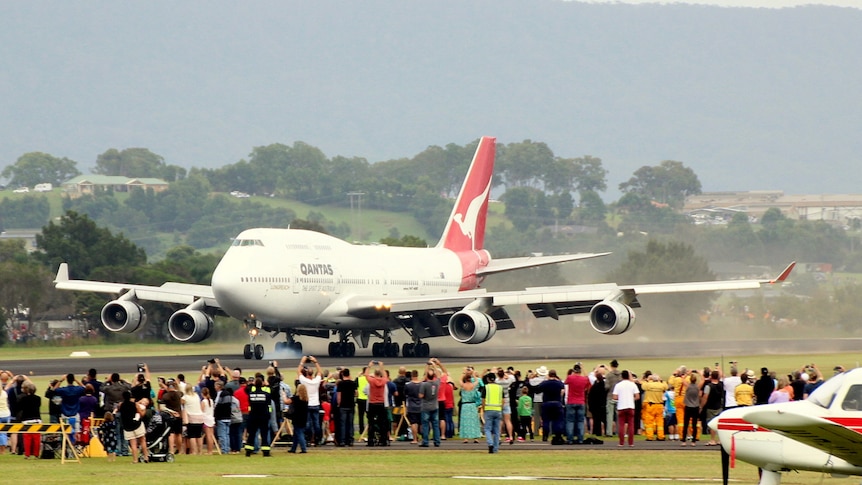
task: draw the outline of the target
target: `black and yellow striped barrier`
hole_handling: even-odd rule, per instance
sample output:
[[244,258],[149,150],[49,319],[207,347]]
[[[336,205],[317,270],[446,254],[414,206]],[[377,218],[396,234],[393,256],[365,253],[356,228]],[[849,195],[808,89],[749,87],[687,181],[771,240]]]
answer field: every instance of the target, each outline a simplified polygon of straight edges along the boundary
[[43,434],[64,433],[71,433],[71,426],[67,424],[59,424],[55,423],[51,424],[43,424],[39,423],[35,424],[11,423],[7,424],[0,424],[0,433],[39,433]]
[[80,463],[80,459],[77,453],[69,439],[69,435],[72,431],[72,426],[66,423],[61,424],[55,423],[46,424],[40,423],[31,424],[17,423],[10,423],[6,424],[0,424],[0,433],[27,433],[50,434],[62,434],[61,459],[62,464],[66,462],[66,449],[71,450],[76,462]]

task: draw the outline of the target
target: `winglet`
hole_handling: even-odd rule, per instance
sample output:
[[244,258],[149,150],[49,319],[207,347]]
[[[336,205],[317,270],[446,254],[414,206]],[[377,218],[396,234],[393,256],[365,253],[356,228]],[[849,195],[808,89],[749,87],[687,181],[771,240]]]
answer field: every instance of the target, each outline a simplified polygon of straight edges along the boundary
[[56,283],[69,281],[69,272],[67,263],[61,263],[58,269],[58,271],[54,281]]
[[796,262],[794,261],[789,264],[782,272],[778,277],[770,281],[770,284],[779,283],[785,281],[786,279],[792,271],[795,266]]

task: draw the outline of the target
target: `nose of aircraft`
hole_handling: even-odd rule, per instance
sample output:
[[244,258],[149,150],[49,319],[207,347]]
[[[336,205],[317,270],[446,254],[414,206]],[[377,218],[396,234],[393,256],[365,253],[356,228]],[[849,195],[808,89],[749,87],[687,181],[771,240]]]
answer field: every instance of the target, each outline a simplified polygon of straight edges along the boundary
[[241,290],[242,292],[242,280],[244,273],[244,267],[233,258],[226,254],[214,271],[211,282],[212,291],[220,307],[229,315],[235,318],[242,319],[245,317],[242,305]]

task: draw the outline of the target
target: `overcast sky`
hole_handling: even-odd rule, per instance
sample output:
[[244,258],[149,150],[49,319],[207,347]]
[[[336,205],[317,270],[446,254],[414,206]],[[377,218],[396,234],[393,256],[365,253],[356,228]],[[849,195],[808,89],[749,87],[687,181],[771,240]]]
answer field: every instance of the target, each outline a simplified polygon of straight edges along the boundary
[[862,0],[694,0],[676,1],[654,0],[575,0],[587,3],[624,3],[633,4],[656,3],[666,4],[671,3],[677,3],[707,5],[715,5],[727,7],[757,7],[776,8],[791,7],[805,5],[826,5],[858,8],[862,9]]

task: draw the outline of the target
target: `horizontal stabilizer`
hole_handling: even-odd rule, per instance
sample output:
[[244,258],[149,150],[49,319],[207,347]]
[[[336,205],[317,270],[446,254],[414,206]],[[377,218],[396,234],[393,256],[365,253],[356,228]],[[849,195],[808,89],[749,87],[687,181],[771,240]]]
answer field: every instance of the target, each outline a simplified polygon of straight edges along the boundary
[[486,266],[477,271],[477,276],[483,276],[503,272],[560,263],[588,259],[605,256],[611,254],[609,251],[604,253],[585,253],[545,256],[535,256],[511,258],[506,258],[493,260]]

